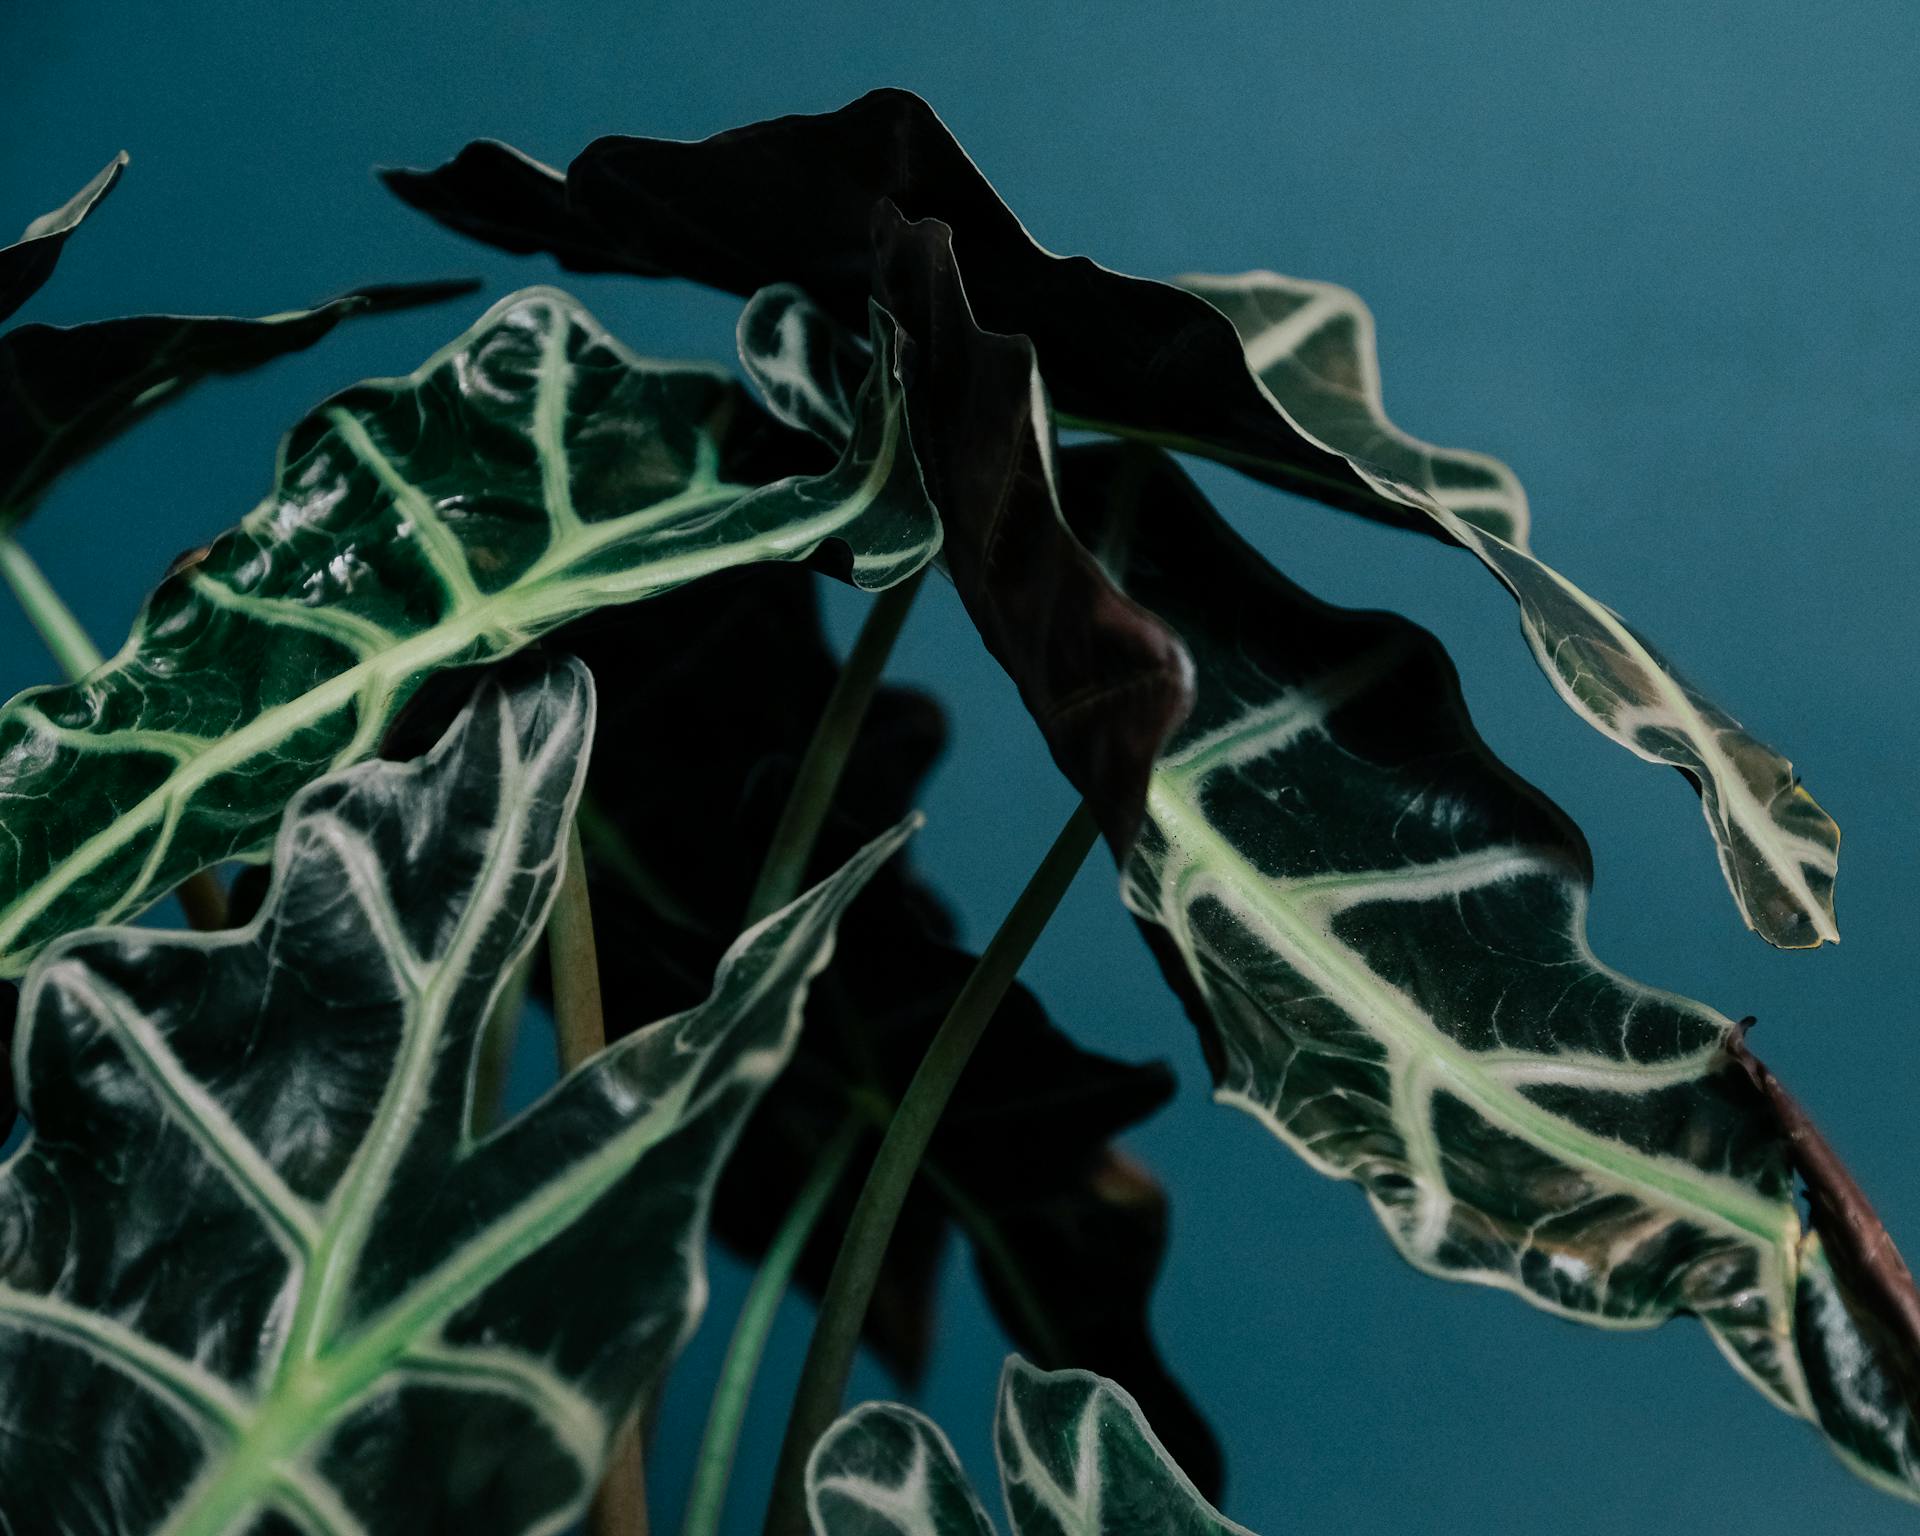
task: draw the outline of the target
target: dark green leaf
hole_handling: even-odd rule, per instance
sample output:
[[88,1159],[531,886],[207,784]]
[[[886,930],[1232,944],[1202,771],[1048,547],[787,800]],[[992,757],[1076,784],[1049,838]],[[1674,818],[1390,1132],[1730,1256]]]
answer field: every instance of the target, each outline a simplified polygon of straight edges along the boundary
[[[1119,1386],[1085,1370],[1042,1372],[1014,1356],[1003,1369],[995,1418],[995,1443],[1005,1505],[1014,1536],[1250,1536],[1208,1503],[1155,1435],[1139,1405]],[[807,1468],[809,1514],[817,1536],[991,1536],[993,1528],[944,1434],[932,1421],[905,1405],[869,1403],[838,1420],[818,1442]]]
[[20,524],[54,477],[157,408],[208,377],[243,372],[316,343],[344,319],[436,303],[475,290],[477,281],[452,281],[377,286],[358,290],[312,308],[258,318],[147,315],[106,320],[64,328],[25,324],[0,337],[0,534]]
[[[793,772],[837,675],[821,635],[810,577],[794,568],[757,567],[586,622],[563,637],[602,677],[605,712],[590,779],[589,856],[605,995],[673,1007],[694,1000],[721,938],[745,905]],[[1166,1241],[1166,1197],[1155,1182],[1107,1142],[1161,1106],[1173,1087],[1164,1067],[1125,1065],[1075,1048],[1024,988],[1013,988],[962,1078],[890,1245],[867,1335],[897,1373],[913,1378],[933,1337],[937,1259],[950,1226],[969,1238],[990,1300],[1018,1347],[1047,1365],[1082,1363],[1119,1379],[1142,1400],[1203,1487],[1219,1486],[1219,1454],[1206,1427],[1158,1357],[1148,1326],[1148,1305]],[[836,965],[814,988],[795,1061],[770,1092],[721,1180],[715,1232],[750,1258],[762,1254],[820,1153],[851,1114],[870,1121],[876,1138],[974,960],[952,943],[950,920],[933,895],[897,861],[880,872],[841,922]],[[882,688],[852,755],[814,866],[825,870],[908,810],[945,737],[938,707],[917,693]],[[859,1184],[852,1177],[839,1190],[800,1266],[802,1283],[823,1288]]]
[[1482,455],[1433,448],[1398,430],[1384,414],[1372,316],[1356,295],[1335,286],[1257,272],[1233,277],[1187,276],[1180,281],[1231,318],[1247,350],[1247,366],[1291,420],[1422,507],[1457,542],[1476,552],[1517,598],[1528,643],[1568,704],[1595,728],[1649,761],[1679,768],[1695,785],[1730,888],[1749,926],[1778,947],[1810,947],[1838,938],[1832,902],[1840,830],[1801,785],[1791,763],[1751,735],[1689,683],[1617,614],[1579,590],[1528,550],[1526,496],[1507,466]]
[[37,950],[65,931],[136,912],[201,867],[259,853],[288,798],[319,775],[372,753],[397,712],[431,671],[500,658],[587,611],[648,597],[703,575],[753,561],[803,559],[836,540],[855,583],[874,588],[899,580],[932,558],[940,536],[910,452],[891,365],[891,333],[876,316],[876,355],[854,437],[837,463],[767,419],[720,368],[647,362],[631,354],[564,294],[536,289],[508,299],[411,376],[351,388],[308,416],[283,444],[273,493],[239,525],[158,588],[119,655],[79,685],[27,692],[0,711],[0,794],[32,813],[10,816],[0,870],[0,975],[17,974]]
[[807,983],[825,965],[844,903],[905,836],[900,828],[730,947],[702,1004],[651,1025],[579,1068],[533,1108],[478,1141],[467,1133],[474,1055],[492,997],[542,931],[593,728],[591,685],[576,662],[487,685],[442,744],[414,764],[364,763],[305,789],[282,825],[267,906],[246,930],[214,936],[107,930],[77,936],[46,955],[29,976],[20,1030],[33,1136],[0,1173],[0,1515],[7,1530],[81,1536],[209,1536],[237,1530],[506,1536],[559,1529],[586,1505],[619,1422],[651,1395],[701,1310],[703,1230],[714,1178],[743,1120],[790,1052]]
[[[1551,681],[1582,718],[1645,758],[1678,767],[1698,784],[1726,876],[1747,923],[1775,945],[1806,948],[1837,936],[1831,905],[1838,830],[1800,786],[1791,766],[1688,685],[1623,621],[1528,552],[1524,495],[1506,468],[1483,456],[1431,449],[1394,429],[1381,412],[1369,321],[1345,291],[1265,275],[1188,279],[1206,295],[1109,271],[1082,257],[1058,258],[1035,243],[928,106],[913,94],[879,90],[832,114],[776,118],[693,143],[614,136],[594,141],[561,177],[493,145],[475,145],[437,172],[387,172],[395,193],[457,229],[515,250],[554,249],[573,268],[687,277],[745,294],[779,281],[800,284],[845,325],[858,329],[889,257],[872,236],[876,208],[890,200],[909,218],[946,221],[974,315],[986,330],[1030,337],[1062,420],[1219,458],[1284,488],[1472,549],[1516,595],[1529,641]],[[917,412],[916,445],[929,457],[928,433],[973,430]],[[963,520],[940,501],[957,541]]]
[[0,249],[0,322],[15,313],[51,276],[66,240],[95,207],[113,189],[130,158],[123,150],[61,207],[32,220],[16,243]]
[[[1333,610],[1291,586],[1237,539],[1165,456],[1089,448],[1067,455],[1067,504],[1083,537],[1110,551],[1123,585],[1173,624],[1195,654],[1202,686],[1194,713],[1155,770],[1145,832],[1124,876],[1129,907],[1165,934],[1157,949],[1207,1037],[1221,1100],[1250,1112],[1322,1173],[1359,1183],[1403,1257],[1429,1273],[1501,1287],[1559,1315],[1615,1327],[1648,1327],[1682,1311],[1698,1316],[1736,1367],[1785,1410],[1829,1424],[1842,1395],[1886,1375],[1866,1333],[1832,1314],[1816,1338],[1795,1319],[1818,1265],[1792,1204],[1792,1150],[1773,1109],[1732,1053],[1733,1025],[1709,1008],[1625,979],[1591,954],[1583,926],[1591,869],[1584,841],[1560,812],[1493,758],[1470,724],[1451,668],[1432,637],[1398,617]],[[1888,1414],[1833,1444],[1858,1468],[1891,1486],[1914,1469],[1915,1423]]]

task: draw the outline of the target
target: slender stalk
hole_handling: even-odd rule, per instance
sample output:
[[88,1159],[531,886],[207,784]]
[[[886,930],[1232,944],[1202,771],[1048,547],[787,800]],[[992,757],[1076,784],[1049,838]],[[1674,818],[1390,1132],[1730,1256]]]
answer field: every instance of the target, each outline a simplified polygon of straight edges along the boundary
[[498,1123],[517,1040],[535,955],[530,949],[506,980],[484,1027],[475,1074],[469,1124],[470,1131],[478,1137]]
[[803,756],[795,780],[748,903],[745,922],[749,926],[791,902],[804,884],[805,870],[881,674],[927,570],[923,569],[881,594],[873,604],[850,651]]
[[[0,535],[0,570],[24,611],[69,681],[78,681],[104,665],[104,657],[29,553],[11,534]],[[186,879],[177,893],[190,926],[199,931],[214,931],[227,926],[227,894],[211,870],[203,870]]]
[[682,1536],[717,1536],[724,1509],[727,1486],[755,1376],[776,1316],[795,1269],[828,1202],[846,1170],[861,1132],[860,1122],[850,1119],[823,1151],[770,1246],[745,1299],[723,1362],[697,1458],[695,1474],[682,1528]]
[[605,1475],[590,1507],[586,1528],[591,1536],[647,1536],[648,1522],[644,1491],[644,1470],[641,1435],[637,1421],[628,1419],[616,1434]]
[[804,1467],[814,1445],[837,1416],[871,1297],[891,1234],[922,1157],[958,1079],[997,1008],[1095,840],[1098,828],[1084,803],[1064,827],[995,934],[939,1028],[896,1111],[855,1208],[824,1297],[783,1442],[766,1528],[767,1536],[805,1536],[808,1525],[804,1493]]
[[105,659],[37,564],[13,535],[0,535],[0,568],[27,616],[68,678],[76,681],[100,667]]
[[175,891],[190,927],[198,931],[207,932],[224,929],[228,924],[228,897],[213,870],[203,869],[188,877]]
[[606,1041],[596,947],[580,829],[576,819],[569,827],[565,869],[547,928],[548,955],[552,977],[553,1011],[559,1064],[563,1073],[572,1071],[604,1048]]
[[[573,1070],[605,1048],[606,1040],[597,955],[580,828],[577,819],[569,823],[565,868],[547,929],[557,1050],[562,1073]],[[630,1421],[617,1432],[604,1478],[590,1509],[587,1528],[592,1536],[647,1536],[642,1448],[636,1424]]]

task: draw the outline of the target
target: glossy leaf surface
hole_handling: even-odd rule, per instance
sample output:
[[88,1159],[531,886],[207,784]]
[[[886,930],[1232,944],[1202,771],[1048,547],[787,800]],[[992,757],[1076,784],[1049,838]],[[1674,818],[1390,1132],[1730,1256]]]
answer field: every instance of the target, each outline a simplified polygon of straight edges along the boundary
[[572,662],[518,669],[515,682],[487,684],[441,745],[413,764],[363,763],[305,790],[282,825],[267,906],[245,930],[212,936],[109,929],[75,936],[33,969],[24,1003],[21,1042],[33,1136],[0,1173],[0,1515],[9,1531],[210,1536],[225,1531],[516,1534],[559,1529],[587,1503],[615,1427],[656,1385],[701,1310],[703,1229],[713,1181],[740,1124],[790,1051],[807,982],[826,963],[838,912],[905,834],[898,829],[730,948],[703,1003],[646,1027],[581,1067],[527,1112],[477,1141],[466,1131],[475,1052],[492,997],[540,932],[552,900],[593,723],[591,684]]
[[776,281],[799,283],[846,326],[859,328],[887,259],[873,233],[876,208],[889,201],[910,219],[945,220],[974,315],[985,330],[1031,337],[1051,397],[1064,421],[1218,458],[1283,488],[1464,546],[1476,553],[1519,598],[1528,641],[1555,687],[1585,720],[1645,758],[1679,767],[1698,783],[1725,874],[1747,923],[1773,944],[1806,948],[1837,936],[1831,904],[1838,830],[1801,787],[1790,765],[1676,675],[1622,620],[1527,551],[1526,501],[1510,472],[1485,456],[1428,448],[1395,429],[1381,413],[1370,321],[1345,291],[1263,275],[1185,280],[1199,292],[1112,272],[1083,257],[1059,258],[1035,243],[926,103],[904,91],[879,90],[827,115],[774,118],[693,143],[616,136],[595,140],[561,176],[493,142],[475,143],[438,171],[386,173],[394,192],[453,228],[517,251],[550,249],[572,268],[687,277],[745,294]]
[[0,249],[0,322],[14,314],[52,275],[65,242],[105,196],[112,190],[130,159],[123,150],[63,205],[30,221],[17,242]]
[[316,343],[344,319],[435,303],[474,290],[477,282],[459,281],[389,285],[354,291],[309,309],[258,318],[158,315],[131,316],[66,327],[23,325],[0,336],[0,533],[22,521],[53,478],[152,411],[208,377],[246,371]]
[[[1110,449],[1069,454],[1068,501],[1084,536],[1114,551],[1127,587],[1179,629],[1199,662],[1200,703],[1154,774],[1147,828],[1124,879],[1128,906],[1165,936],[1156,947],[1206,1035],[1220,1100],[1251,1113],[1323,1174],[1359,1183],[1402,1256],[1434,1275],[1499,1286],[1560,1315],[1613,1327],[1652,1326],[1681,1311],[1697,1315],[1735,1366],[1782,1408],[1826,1422],[1832,1377],[1809,1366],[1814,1341],[1797,1322],[1803,1231],[1792,1201],[1792,1151],[1772,1107],[1731,1052],[1733,1025],[1705,1006],[1629,981],[1592,955],[1583,927],[1591,867],[1583,839],[1559,811],[1495,760],[1471,728],[1453,672],[1433,639],[1399,617],[1334,610],[1290,586],[1227,529],[1168,459],[1144,465]],[[1887,1418],[1881,1440],[1835,1445],[1870,1476],[1904,1478],[1915,1428]],[[1855,1358],[1872,1353],[1856,1329]]]
[[564,294],[533,289],[506,300],[413,375],[349,389],[304,420],[283,444],[274,492],[239,525],[160,586],[119,655],[79,685],[26,692],[0,711],[0,800],[9,836],[0,857],[0,974],[17,974],[40,947],[73,928],[134,913],[202,866],[259,852],[287,799],[323,772],[371,754],[398,710],[432,671],[501,657],[577,616],[749,562],[805,559],[834,540],[855,583],[884,587],[931,559],[940,538],[908,446],[884,329],[854,436],[837,463],[766,419],[720,368],[647,362],[631,354]]
[[[1085,1370],[1044,1372],[1013,1356],[1002,1371],[995,1418],[995,1445],[1006,1511],[1014,1536],[1248,1536],[1208,1504],[1156,1436],[1136,1402],[1115,1384]],[[869,1403],[838,1420],[817,1445],[806,1471],[809,1512],[816,1536],[990,1536],[993,1528],[944,1434],[930,1419],[903,1404]]]
[[1372,316],[1356,295],[1335,286],[1257,272],[1232,277],[1190,276],[1180,280],[1231,318],[1246,349],[1248,366],[1287,415],[1309,434],[1421,504],[1454,539],[1479,555],[1519,601],[1524,632],[1542,667],[1569,705],[1594,727],[1647,760],[1679,768],[1696,785],[1726,878],[1750,927],[1778,947],[1808,947],[1839,938],[1832,905],[1840,829],[1803,788],[1791,765],[1692,686],[1617,614],[1588,596],[1527,550],[1527,498],[1509,469],[1484,455],[1434,448],[1398,430],[1384,413]]
[[[1077,1048],[1025,988],[1013,987],[960,1081],[890,1242],[866,1337],[896,1374],[914,1381],[937,1337],[939,1264],[950,1233],[968,1242],[990,1302],[1017,1348],[1044,1365],[1082,1364],[1117,1379],[1141,1401],[1196,1482],[1217,1489],[1220,1457],[1209,1430],[1156,1351],[1148,1311],[1167,1241],[1168,1197],[1148,1172],[1109,1144],[1168,1100],[1175,1085],[1164,1065],[1120,1062]],[[758,566],[590,620],[563,638],[602,678],[603,715],[589,783],[588,849],[604,994],[671,1008],[696,1001],[721,941],[745,906],[796,767],[838,673],[817,617],[815,578],[793,567]],[[825,1285],[872,1148],[975,960],[954,942],[951,915],[910,867],[896,859],[878,873],[841,922],[834,966],[813,988],[796,1056],[751,1122],[719,1185],[714,1231],[750,1260],[762,1255],[823,1151],[850,1118],[870,1129],[801,1260],[799,1280],[817,1294]],[[910,810],[945,739],[945,720],[930,698],[882,687],[856,743],[811,868],[816,878]],[[631,1022],[614,1008],[610,1028]]]

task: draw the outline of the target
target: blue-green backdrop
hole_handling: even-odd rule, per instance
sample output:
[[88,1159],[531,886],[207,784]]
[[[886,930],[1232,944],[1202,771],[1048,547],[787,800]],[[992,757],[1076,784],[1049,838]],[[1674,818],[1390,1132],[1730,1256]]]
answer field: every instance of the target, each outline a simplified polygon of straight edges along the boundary
[[[777,112],[826,109],[883,82],[927,95],[1045,244],[1143,274],[1266,266],[1354,286],[1378,314],[1389,408],[1411,431],[1504,456],[1530,487],[1542,553],[1639,622],[1712,693],[1795,759],[1846,830],[1839,950],[1776,955],[1739,927],[1687,786],[1599,739],[1562,709],[1526,655],[1507,596],[1468,557],[1203,470],[1225,511],[1280,567],[1329,599],[1403,609],[1443,636],[1492,744],[1574,813],[1596,848],[1595,948],[1628,973],[1761,1017],[1763,1049],[1823,1118],[1908,1245],[1920,1247],[1920,1018],[1911,977],[1920,897],[1915,498],[1920,356],[1911,289],[1920,216],[1920,14],[1911,3],[1279,3],[768,4],[753,0],[507,3],[0,0],[0,228],[55,205],[122,146],[133,167],[25,318],[64,322],[143,310],[272,312],[369,280],[474,271],[497,293],[552,272],[466,245],[390,202],[367,168],[435,162],[473,135],[497,135],[557,163],[603,131],[694,137]],[[1428,1281],[1399,1263],[1353,1191],[1315,1177],[1248,1119],[1209,1104],[1199,1052],[1114,900],[1111,866],[1095,857],[1027,972],[1057,1018],[1091,1047],[1174,1061],[1182,1098],[1130,1143],[1174,1189],[1174,1242],[1155,1311],[1167,1354],[1214,1416],[1231,1462],[1227,1513],[1263,1532],[1909,1531],[1916,1515],[1847,1477],[1812,1433],[1762,1404],[1688,1323],[1622,1337],[1548,1320],[1505,1295]],[[359,326],[259,376],[205,388],[66,480],[26,540],[109,649],[170,556],[231,524],[266,488],[276,434],[325,393],[366,374],[403,372],[480,310],[483,299]],[[929,789],[920,857],[982,940],[1072,804],[1015,699],[942,588],[916,611],[896,671],[947,698],[956,746]],[[990,1393],[1003,1345],[958,1254],[944,1275],[944,1349],[920,1396],[990,1486]],[[724,355],[733,303],[680,285],[586,278],[570,284],[643,352]],[[657,1524],[676,1519],[706,1389],[745,1276],[717,1255],[710,1312],[675,1381],[652,1464]],[[749,1426],[732,1530],[754,1529],[807,1311],[790,1301]],[[0,683],[8,692],[51,675],[33,632],[0,603]],[[839,636],[857,610],[834,598]]]

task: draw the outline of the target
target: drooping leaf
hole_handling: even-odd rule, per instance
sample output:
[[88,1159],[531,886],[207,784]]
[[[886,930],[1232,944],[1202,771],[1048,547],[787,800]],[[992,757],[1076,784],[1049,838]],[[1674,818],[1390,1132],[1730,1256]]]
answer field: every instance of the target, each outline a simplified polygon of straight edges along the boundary
[[415,764],[364,763],[308,788],[293,803],[276,845],[274,888],[261,915],[242,932],[200,936],[114,929],[76,936],[45,956],[29,977],[21,1029],[32,1137],[0,1173],[0,1525],[72,1536],[208,1536],[227,1531],[517,1534],[560,1529],[587,1504],[615,1428],[656,1386],[701,1309],[703,1229],[714,1178],[742,1121],[790,1051],[807,982],[827,961],[837,914],[905,834],[898,829],[728,950],[705,1002],[639,1031],[573,1073],[535,1107],[478,1141],[466,1130],[476,1044],[493,995],[542,930],[592,734],[592,689],[578,663],[560,663],[488,685],[442,744]]
[[[588,849],[605,996],[642,998],[654,1009],[693,1001],[723,934],[743,911],[795,769],[837,675],[806,571],[762,565],[594,619],[561,638],[603,677],[604,712],[589,783]],[[1167,1198],[1153,1178],[1108,1143],[1162,1105],[1174,1087],[1164,1066],[1125,1064],[1076,1048],[1025,988],[1014,987],[962,1077],[893,1237],[867,1324],[867,1338],[900,1376],[913,1380],[936,1333],[934,1290],[945,1236],[956,1227],[971,1245],[988,1297],[1018,1348],[1045,1365],[1083,1364],[1122,1381],[1146,1406],[1202,1487],[1218,1488],[1219,1452],[1203,1421],[1159,1357],[1149,1326],[1149,1303],[1166,1244]],[[852,1115],[871,1128],[799,1266],[802,1285],[824,1289],[870,1150],[972,965],[937,898],[898,860],[879,872],[840,924],[836,966],[815,985],[794,1062],[770,1090],[720,1181],[715,1232],[749,1259],[762,1255],[819,1157]],[[825,871],[911,807],[946,735],[938,706],[916,692],[880,689],[847,767],[813,866]]]
[[351,292],[315,307],[258,318],[160,315],[131,316],[66,327],[23,325],[0,336],[0,534],[20,524],[53,478],[156,409],[208,377],[247,371],[316,343],[344,319],[436,303],[475,290],[474,280],[376,286]]
[[1802,1238],[1796,1312],[1802,1361],[1822,1428],[1875,1480],[1909,1498],[1920,1485],[1920,1288],[1862,1189],[1798,1101],[1747,1046],[1744,1020],[1729,1042],[1731,1053],[1766,1097],[1808,1197],[1812,1229]]
[[[1583,929],[1591,866],[1583,839],[1558,810],[1494,759],[1469,722],[1452,669],[1431,637],[1399,617],[1334,610],[1291,586],[1230,532],[1169,459],[1077,449],[1066,456],[1067,505],[1084,538],[1110,551],[1124,586],[1171,622],[1194,652],[1201,680],[1198,706],[1155,771],[1145,832],[1124,877],[1127,905],[1164,935],[1155,947],[1206,1036],[1220,1100],[1250,1112],[1320,1172],[1359,1183],[1401,1254],[1427,1273],[1497,1286],[1572,1319],[1634,1328],[1692,1312],[1748,1379],[1790,1412],[1829,1423],[1837,1374],[1814,1360],[1846,1351],[1805,1331],[1795,1301],[1810,1272],[1792,1196],[1792,1150],[1773,1110],[1731,1052],[1732,1025],[1708,1007],[1629,981],[1593,956]],[[1849,1462],[1886,1482],[1909,1476],[1915,1426],[1884,1418],[1882,1438],[1833,1439]],[[1872,1348],[1855,1328],[1849,1357],[1866,1373]]]
[[[944,528],[943,562],[987,647],[1014,680],[1058,764],[1094,807],[1117,855],[1124,856],[1139,822],[1152,759],[1191,701],[1191,665],[1176,638],[1150,614],[1119,592],[1063,522],[1054,485],[1054,435],[1031,345],[1024,338],[992,335],[975,325],[952,256],[950,231],[936,222],[910,224],[886,204],[875,212],[875,242],[883,253],[876,300],[913,340],[902,369],[916,454]],[[742,361],[778,415],[838,448],[846,440],[845,398],[865,367],[848,334],[798,289],[782,285],[761,291],[747,305],[739,327]]]
[[1799,948],[1838,938],[1832,902],[1840,830],[1800,783],[1791,763],[1759,741],[1689,683],[1618,615],[1586,595],[1528,550],[1526,497],[1509,469],[1484,455],[1436,449],[1402,433],[1384,414],[1371,314],[1357,296],[1339,287],[1257,272],[1231,277],[1190,275],[1179,280],[1231,318],[1247,351],[1247,364],[1286,414],[1313,438],[1417,494],[1446,533],[1478,555],[1519,600],[1524,631],[1544,670],[1571,707],[1597,729],[1649,761],[1676,767],[1695,784],[1730,888],[1749,926],[1777,947]]
[[[1014,1536],[1249,1536],[1210,1505],[1156,1436],[1138,1403],[1120,1386],[1086,1370],[1040,1371],[1015,1355],[1007,1360],[999,1385],[994,1437],[1006,1513]],[[806,1470],[809,1513],[816,1536],[990,1536],[994,1529],[944,1433],[929,1418],[902,1404],[868,1403],[839,1419],[817,1443]]]
[[32,219],[17,242],[0,249],[0,321],[6,320],[50,278],[66,240],[116,184],[130,158],[123,150],[61,207]]
[[634,356],[564,294],[532,289],[504,301],[411,376],[348,389],[301,422],[282,447],[274,491],[248,518],[158,588],[119,655],[79,685],[26,692],[0,711],[0,799],[9,836],[0,852],[0,975],[18,974],[36,951],[65,931],[137,911],[200,867],[259,852],[287,799],[320,774],[371,754],[394,715],[431,671],[504,656],[571,619],[747,562],[806,559],[830,540],[846,545],[852,581],[873,588],[901,579],[933,556],[940,535],[908,447],[883,324],[855,436],[837,463],[768,420],[718,367],[651,363]]
[[[1775,945],[1807,948],[1837,936],[1831,905],[1838,830],[1800,786],[1789,765],[1681,679],[1622,620],[1527,551],[1525,498],[1508,470],[1481,455],[1426,449],[1391,426],[1380,411],[1374,359],[1357,305],[1316,284],[1317,313],[1288,304],[1302,286],[1270,277],[1186,279],[1206,296],[1049,253],[1035,242],[925,102],[905,91],[879,90],[827,115],[779,117],[693,143],[615,136],[594,141],[564,176],[491,142],[475,143],[438,171],[385,173],[398,196],[459,231],[517,251],[552,250],[573,269],[684,276],[746,295],[769,283],[799,283],[845,325],[859,329],[885,259],[871,236],[875,207],[890,199],[908,218],[946,221],[973,314],[987,331],[1029,336],[1062,421],[1212,456],[1289,490],[1460,545],[1476,553],[1520,599],[1525,634],[1551,681],[1582,718],[1645,758],[1677,766],[1699,785],[1724,871],[1747,923]],[[915,441],[944,428],[920,414]]]
[[914,372],[908,395],[916,448],[947,533],[946,564],[988,648],[1012,676],[1062,770],[1092,806],[1116,855],[1124,859],[1136,835],[1153,758],[1193,703],[1192,663],[1176,637],[1157,618],[1119,591],[1064,523],[1055,486],[1053,424],[1031,342],[1023,336],[993,335],[975,323],[953,254],[951,230],[936,219],[910,223],[885,201],[875,212],[876,290],[913,340]]

